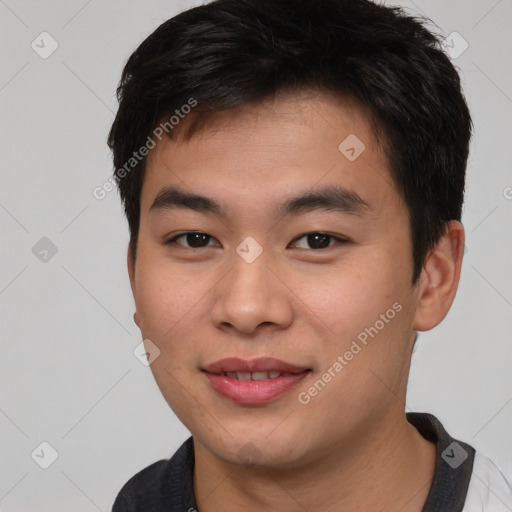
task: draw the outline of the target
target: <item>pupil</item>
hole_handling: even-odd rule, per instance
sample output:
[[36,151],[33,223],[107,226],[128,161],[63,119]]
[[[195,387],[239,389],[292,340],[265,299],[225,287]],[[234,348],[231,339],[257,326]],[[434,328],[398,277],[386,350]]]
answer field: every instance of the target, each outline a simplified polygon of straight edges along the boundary
[[310,247],[318,249],[321,248],[329,247],[330,235],[322,234],[311,234],[309,235],[308,236],[308,243]]
[[199,247],[203,247],[203,243],[204,241],[206,246],[207,245],[209,236],[203,233],[191,233],[187,234],[187,242],[190,247],[194,247],[195,248]]

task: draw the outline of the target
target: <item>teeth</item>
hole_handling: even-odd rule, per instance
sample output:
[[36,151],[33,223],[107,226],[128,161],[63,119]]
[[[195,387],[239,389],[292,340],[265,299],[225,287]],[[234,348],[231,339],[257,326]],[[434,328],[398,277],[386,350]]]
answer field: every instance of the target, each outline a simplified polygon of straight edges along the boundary
[[233,379],[244,380],[262,380],[273,379],[278,377],[282,375],[282,372],[276,371],[271,371],[269,372],[263,371],[259,372],[225,372],[226,376]]
[[269,373],[264,371],[260,372],[253,372],[251,375],[251,380],[267,380],[269,377]]

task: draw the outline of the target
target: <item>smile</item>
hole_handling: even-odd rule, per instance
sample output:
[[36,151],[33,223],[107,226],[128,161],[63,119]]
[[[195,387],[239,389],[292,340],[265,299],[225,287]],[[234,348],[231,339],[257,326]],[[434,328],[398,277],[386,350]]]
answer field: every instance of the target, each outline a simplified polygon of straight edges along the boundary
[[243,360],[236,358],[229,358],[220,360],[206,367],[203,372],[214,391],[226,399],[237,404],[246,405],[254,405],[267,403],[277,399],[296,386],[310,373],[311,369],[272,358],[261,358],[253,360]]

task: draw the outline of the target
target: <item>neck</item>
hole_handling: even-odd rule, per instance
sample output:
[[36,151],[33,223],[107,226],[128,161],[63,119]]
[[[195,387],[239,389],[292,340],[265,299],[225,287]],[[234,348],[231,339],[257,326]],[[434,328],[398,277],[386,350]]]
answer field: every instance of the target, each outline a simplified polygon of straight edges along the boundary
[[290,469],[263,468],[259,467],[248,468],[226,462],[217,458],[203,445],[194,438],[195,454],[194,487],[197,504],[201,512],[224,512],[229,509],[253,512],[264,510],[321,510],[325,512],[333,512],[341,510],[371,510],[411,512],[420,512],[428,495],[434,474],[436,455],[436,445],[424,439],[414,426],[408,423],[403,411],[393,411],[392,417],[364,428],[366,432],[357,431],[357,442],[347,442],[342,446],[330,446],[309,463]]

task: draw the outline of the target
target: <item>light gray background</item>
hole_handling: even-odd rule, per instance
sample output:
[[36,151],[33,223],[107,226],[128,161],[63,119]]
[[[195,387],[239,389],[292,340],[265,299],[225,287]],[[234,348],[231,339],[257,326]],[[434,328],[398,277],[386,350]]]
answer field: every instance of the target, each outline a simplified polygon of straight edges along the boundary
[[[0,0],[1,64],[0,68],[1,150],[0,223],[1,228],[0,283],[1,341],[0,376],[0,507],[3,512],[72,510],[78,512],[108,511],[120,487],[133,474],[154,461],[171,455],[188,435],[161,396],[149,370],[131,353],[142,339],[132,319],[134,309],[126,268],[127,227],[116,190],[99,202],[91,192],[111,176],[112,163],[105,139],[116,109],[115,90],[124,62],[137,45],[165,19],[198,2],[176,1]],[[512,140],[512,36],[512,0],[399,2],[412,11],[431,17],[445,37],[457,30],[470,46],[454,63],[459,66],[476,128],[468,171],[466,207],[463,220],[467,230],[467,247],[460,288],[453,308],[442,326],[421,335],[410,382],[407,410],[433,412],[452,434],[486,453],[512,477],[512,380],[511,363],[512,273],[509,266],[512,249],[512,181],[510,147]],[[60,46],[47,60],[40,57],[30,46],[44,30],[50,33]],[[45,440],[58,452],[58,459],[47,469],[42,469],[30,455]],[[31,250],[42,237],[48,237],[59,251],[45,263],[39,260]],[[51,453],[43,447],[33,457],[40,462]]]

